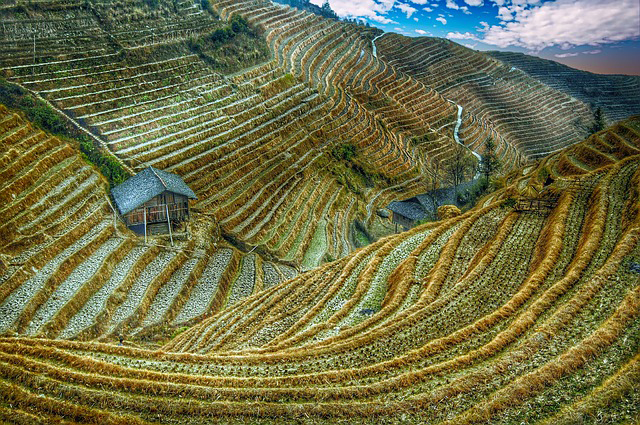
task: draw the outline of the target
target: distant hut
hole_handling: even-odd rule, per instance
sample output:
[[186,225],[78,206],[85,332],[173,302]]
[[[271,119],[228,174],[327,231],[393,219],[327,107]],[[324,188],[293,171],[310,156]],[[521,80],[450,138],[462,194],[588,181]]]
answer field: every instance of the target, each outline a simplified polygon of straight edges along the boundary
[[430,213],[415,197],[408,200],[402,201],[393,201],[386,207],[393,212],[392,221],[396,227],[396,232],[398,231],[397,226],[400,225],[406,230],[413,228],[418,222],[427,218],[430,216]]
[[150,230],[152,234],[167,233],[171,236],[172,228],[180,223],[188,220],[190,215],[189,199],[197,199],[196,195],[179,176],[151,167],[149,167],[112,189],[111,193],[119,213],[127,227],[139,234],[147,235]]

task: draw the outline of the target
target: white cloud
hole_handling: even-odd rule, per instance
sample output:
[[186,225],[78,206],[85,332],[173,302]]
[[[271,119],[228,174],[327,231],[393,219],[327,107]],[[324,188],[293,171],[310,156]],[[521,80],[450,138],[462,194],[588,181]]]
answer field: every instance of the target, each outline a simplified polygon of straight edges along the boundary
[[382,24],[398,24],[399,22],[393,20],[385,17],[383,16],[376,15],[372,16],[368,16],[368,18],[373,20]]
[[467,6],[461,6],[460,9],[464,14],[470,15],[472,14],[469,10]]
[[429,0],[411,0],[412,3],[420,5],[424,5],[427,4]]
[[394,30],[399,32],[403,32],[404,30],[402,28],[398,27],[394,27]]
[[[340,17],[361,18],[366,18],[383,24],[398,23],[384,16],[395,6],[396,0],[330,0],[330,6]],[[322,5],[325,0],[311,0],[311,4]]]
[[439,17],[435,19],[440,22],[444,25],[446,25],[447,24],[447,20],[443,17]]
[[430,7],[426,7],[422,9],[427,12],[429,13],[434,11],[433,10],[431,7]]
[[565,53],[561,54],[555,54],[554,56],[558,58],[562,58],[573,57],[580,55],[577,53]]
[[432,3],[431,6],[433,7],[437,7],[440,5],[437,3]]
[[398,3],[398,4],[394,6],[396,8],[400,10],[405,13],[407,18],[410,18],[414,12],[415,13],[417,9],[407,4],[403,3]]
[[417,22],[420,20],[416,17],[415,17],[412,19],[416,22]]
[[581,52],[583,53],[581,54],[592,54],[590,55],[598,54],[602,52],[602,50],[598,49],[594,50]]
[[481,39],[475,35],[468,32],[463,33],[457,32],[449,32],[446,36],[446,38],[454,40],[462,39],[464,40],[465,39],[477,41],[481,41]]
[[559,0],[535,5],[539,0],[513,0],[510,5],[499,7],[498,16],[506,22],[489,27],[485,32],[483,42],[501,47],[516,46],[525,48],[537,53],[545,48],[555,46],[565,49],[577,46],[587,45],[596,46],[640,38],[640,3],[636,0]]
[[458,4],[454,1],[456,0],[446,0],[446,7],[451,9],[458,10],[459,8]]
[[415,32],[421,35],[425,35],[429,33],[428,32],[424,30],[420,29],[416,29],[418,30],[415,30]]
[[497,16],[503,21],[509,21],[513,20],[513,11],[507,7],[499,7]]
[[467,4],[470,6],[483,6],[484,4],[484,0],[464,0],[466,4]]

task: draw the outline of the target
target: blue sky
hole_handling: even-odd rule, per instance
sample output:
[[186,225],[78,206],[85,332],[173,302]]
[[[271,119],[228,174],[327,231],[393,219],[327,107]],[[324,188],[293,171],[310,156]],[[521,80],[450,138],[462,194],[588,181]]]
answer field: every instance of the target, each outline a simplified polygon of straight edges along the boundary
[[[448,38],[463,45],[479,50],[506,50],[526,53],[557,61],[573,67],[599,73],[618,73],[640,75],[640,0],[403,0],[329,0],[330,5],[340,16],[363,19],[371,24],[388,32],[394,32],[413,37],[422,35]],[[312,3],[321,5],[325,0],[311,0]]]

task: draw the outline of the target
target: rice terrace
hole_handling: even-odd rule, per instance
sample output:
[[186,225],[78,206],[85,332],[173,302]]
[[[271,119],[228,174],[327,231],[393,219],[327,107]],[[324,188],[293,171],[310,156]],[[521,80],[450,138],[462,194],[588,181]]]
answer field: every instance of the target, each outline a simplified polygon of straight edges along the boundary
[[[330,9],[341,1],[268,0],[3,0],[0,15],[0,424],[27,424],[635,424],[640,422],[640,76],[588,72],[517,51],[481,51],[443,37],[388,32]],[[439,2],[392,2],[406,18]],[[463,16],[473,2],[446,6]],[[435,19],[443,26],[451,16],[444,14]],[[370,1],[379,13],[385,2]]]

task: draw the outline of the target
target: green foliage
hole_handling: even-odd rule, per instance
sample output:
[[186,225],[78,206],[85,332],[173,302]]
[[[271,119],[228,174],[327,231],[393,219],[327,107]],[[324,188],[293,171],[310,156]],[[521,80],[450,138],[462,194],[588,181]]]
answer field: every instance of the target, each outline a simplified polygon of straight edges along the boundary
[[478,179],[471,187],[460,193],[456,193],[456,200],[458,205],[471,207],[474,206],[479,198],[486,194],[489,188],[489,185],[486,179]]
[[228,24],[215,29],[208,34],[200,37],[193,37],[187,40],[187,47],[211,67],[220,72],[235,72],[241,69],[249,67],[268,60],[270,53],[265,41],[260,36],[258,29],[252,27],[246,19],[240,15],[233,15]]
[[538,172],[538,181],[544,183],[550,175],[550,173],[547,167],[545,165],[543,168],[542,166]]
[[472,177],[475,171],[475,166],[476,162],[474,157],[470,155],[466,148],[461,145],[456,145],[453,156],[445,165],[445,171],[449,179],[449,181],[457,190],[457,186],[469,178]]
[[412,142],[417,145],[424,143],[426,143],[431,142],[434,138],[431,133],[424,133],[426,134],[420,136],[416,136],[412,138]]
[[104,153],[94,145],[92,140],[86,134],[80,133],[67,124],[65,120],[52,108],[46,103],[34,97],[26,90],[17,85],[8,82],[0,77],[0,103],[11,109],[21,111],[29,121],[39,128],[61,138],[67,139],[71,142],[79,141],[79,148],[86,160],[96,166],[107,179],[110,185],[116,185],[126,180],[129,176],[118,161],[110,155]]
[[222,43],[235,37],[235,32],[229,27],[225,27],[214,30],[209,36],[210,40],[215,43]]
[[237,14],[232,16],[229,25],[222,28],[219,28],[210,33],[208,37],[211,42],[216,43],[223,43],[234,38],[235,36],[244,33],[255,37],[255,33],[245,18]]
[[365,225],[359,220],[354,220],[353,234],[354,236],[354,242],[357,248],[365,247],[376,240],[370,234],[367,229]]
[[5,80],[0,77],[0,102],[9,108],[19,110],[25,113],[27,119],[33,123],[39,128],[57,135],[65,135],[66,131],[66,125],[64,120],[57,113],[44,102],[34,97],[28,92],[20,87]]
[[172,339],[179,335],[185,331],[189,329],[189,326],[183,326],[175,329],[172,333],[170,337]]
[[156,8],[157,8],[159,4],[159,0],[144,0],[145,4],[150,7],[155,9]]
[[106,155],[97,148],[88,136],[84,136],[80,138],[80,143],[79,147],[85,159],[99,168],[100,172],[107,178],[111,187],[119,184],[125,181],[129,176],[118,161],[110,155]]
[[485,175],[487,184],[489,183],[489,179],[496,173],[500,170],[501,164],[497,156],[496,151],[496,147],[495,142],[490,138],[486,143],[484,152],[480,165],[480,171]]
[[594,112],[594,120],[592,125],[589,129],[589,134],[593,134],[605,129],[606,127],[606,121],[604,117],[604,113],[600,107],[598,107]]
[[247,20],[243,16],[235,14],[237,15],[233,15],[230,21],[230,27],[233,32],[237,34],[244,32],[248,33],[252,31]]
[[286,4],[297,8],[301,10],[305,10],[312,13],[322,16],[326,18],[334,19],[338,19],[337,14],[332,10],[330,6],[329,1],[325,1],[321,7],[316,5],[312,3],[308,0],[276,0],[277,3]]
[[513,197],[508,197],[508,198],[504,200],[501,206],[501,207],[506,208],[514,208],[516,204],[516,199],[512,198]]
[[352,161],[356,156],[356,146],[350,143],[345,143],[338,145],[334,146],[331,151],[331,155],[335,158],[339,160]]

